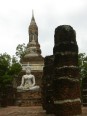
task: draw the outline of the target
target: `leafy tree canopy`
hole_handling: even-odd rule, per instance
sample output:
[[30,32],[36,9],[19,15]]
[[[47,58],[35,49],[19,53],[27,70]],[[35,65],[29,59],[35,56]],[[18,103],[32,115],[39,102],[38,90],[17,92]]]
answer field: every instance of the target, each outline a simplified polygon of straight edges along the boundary
[[86,78],[87,78],[87,55],[84,53],[80,53],[79,56],[79,65],[80,71],[81,79]]
[[16,48],[16,57],[17,55],[20,59],[23,58],[26,52],[26,47],[24,43],[23,44],[19,44]]
[[0,54],[0,76],[3,75],[8,72],[10,65],[11,59],[10,55],[9,55],[6,53],[2,54]]
[[6,53],[3,54],[0,54],[0,87],[6,86],[7,84],[11,84],[13,79],[15,76],[16,75],[18,75],[22,68],[16,57],[13,56],[11,59],[11,56]]

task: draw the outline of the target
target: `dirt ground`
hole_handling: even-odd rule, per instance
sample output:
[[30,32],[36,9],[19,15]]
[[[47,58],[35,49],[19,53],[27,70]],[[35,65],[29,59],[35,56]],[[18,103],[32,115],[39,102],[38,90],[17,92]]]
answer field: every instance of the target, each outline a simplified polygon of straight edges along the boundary
[[[27,107],[23,107],[11,106],[13,107],[0,108],[0,116],[49,116],[45,114],[47,113],[44,111],[43,110],[41,106],[37,106]],[[49,115],[52,116],[54,115]]]
[[[5,108],[0,108],[0,116],[55,116],[53,115],[47,115],[45,111],[44,112],[41,106],[24,107],[10,106]],[[82,107],[82,113],[83,111],[82,116],[87,116],[87,107]]]

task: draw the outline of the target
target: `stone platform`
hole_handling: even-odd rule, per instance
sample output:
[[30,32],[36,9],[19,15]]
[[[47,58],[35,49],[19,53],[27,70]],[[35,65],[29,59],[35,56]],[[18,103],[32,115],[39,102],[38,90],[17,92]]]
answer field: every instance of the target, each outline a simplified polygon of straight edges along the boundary
[[28,106],[40,106],[41,104],[41,91],[39,90],[35,91],[31,91],[27,90],[28,91],[17,92],[16,95],[16,105],[19,106],[25,106],[23,107]]

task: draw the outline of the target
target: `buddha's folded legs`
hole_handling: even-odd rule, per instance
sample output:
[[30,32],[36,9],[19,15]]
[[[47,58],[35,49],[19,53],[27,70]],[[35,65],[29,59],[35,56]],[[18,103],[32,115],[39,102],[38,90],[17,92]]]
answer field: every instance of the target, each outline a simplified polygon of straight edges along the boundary
[[37,90],[41,87],[37,86],[33,86],[32,88],[31,86],[29,90]]

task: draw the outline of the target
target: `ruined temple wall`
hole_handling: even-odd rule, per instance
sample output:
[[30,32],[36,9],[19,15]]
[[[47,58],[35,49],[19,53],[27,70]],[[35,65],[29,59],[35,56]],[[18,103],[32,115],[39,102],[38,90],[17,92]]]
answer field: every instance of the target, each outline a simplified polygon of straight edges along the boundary
[[53,94],[52,79],[53,77],[52,76],[54,68],[53,66],[54,60],[54,56],[52,55],[50,56],[46,56],[44,60],[43,76],[42,79],[42,103],[43,109],[45,109],[48,115],[49,114],[53,112],[53,109],[52,111],[53,108],[53,100],[52,96]]
[[74,29],[71,26],[67,25],[63,25],[58,27],[55,29],[54,41],[53,56],[53,61],[50,60],[51,56],[49,56],[45,57],[44,63],[45,63],[43,71],[42,86],[43,84],[42,91],[43,103],[43,107],[46,111],[47,113],[52,114],[52,113],[56,115],[57,116],[72,116],[81,115],[81,108],[80,91],[80,84],[79,80],[80,76],[79,77],[78,59],[78,46],[76,40],[76,33]]
[[81,114],[81,108],[80,91],[80,85],[79,81],[80,75],[79,77],[78,60],[78,48],[76,40],[76,34],[72,27],[67,25],[62,25],[64,26],[59,26],[59,27],[55,29],[55,43],[53,51],[55,57],[54,60],[54,68],[55,66],[54,73],[54,106],[55,107],[54,110],[56,111],[54,111],[56,115],[66,116],[79,115]]

